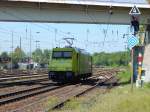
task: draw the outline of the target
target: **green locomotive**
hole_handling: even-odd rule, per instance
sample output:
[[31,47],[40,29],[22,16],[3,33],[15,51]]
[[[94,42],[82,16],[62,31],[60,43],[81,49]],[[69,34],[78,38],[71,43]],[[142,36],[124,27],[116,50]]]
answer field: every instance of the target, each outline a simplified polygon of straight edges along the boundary
[[52,51],[51,60],[50,58],[49,67],[49,79],[53,80],[54,81],[70,81],[83,78],[86,78],[92,75],[92,57],[87,53],[80,49],[74,48],[54,48]]

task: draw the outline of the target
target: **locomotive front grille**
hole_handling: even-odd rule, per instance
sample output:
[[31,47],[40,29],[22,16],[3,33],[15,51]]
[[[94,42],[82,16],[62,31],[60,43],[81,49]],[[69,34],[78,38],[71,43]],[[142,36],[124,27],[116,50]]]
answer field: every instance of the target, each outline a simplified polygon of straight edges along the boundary
[[64,71],[60,72],[61,71],[58,72],[54,71],[56,72],[52,71],[50,72],[49,73],[49,79],[60,81],[63,80],[63,81],[66,80],[72,80],[74,76],[73,72],[69,71],[65,71],[64,73]]

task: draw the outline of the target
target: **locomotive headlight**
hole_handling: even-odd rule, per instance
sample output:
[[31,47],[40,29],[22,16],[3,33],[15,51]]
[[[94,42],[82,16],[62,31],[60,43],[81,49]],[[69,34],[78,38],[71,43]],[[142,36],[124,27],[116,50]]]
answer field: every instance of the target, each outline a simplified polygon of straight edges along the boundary
[[49,72],[49,78],[53,78],[55,74],[54,72]]
[[54,72],[50,72],[50,75],[53,76],[55,75]]
[[72,72],[66,72],[66,74],[67,78],[71,78],[72,76]]

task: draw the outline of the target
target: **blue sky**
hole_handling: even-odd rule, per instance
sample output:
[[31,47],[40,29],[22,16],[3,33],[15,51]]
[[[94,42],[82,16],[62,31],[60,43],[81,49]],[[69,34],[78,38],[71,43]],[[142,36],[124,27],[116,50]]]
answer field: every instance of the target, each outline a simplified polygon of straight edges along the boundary
[[[63,38],[67,37],[71,37],[75,38],[74,44],[73,46],[77,47],[82,48],[91,53],[98,52],[103,52],[101,51],[109,52],[124,51],[125,49],[127,38],[123,38],[123,34],[127,34],[129,26],[125,25],[111,25],[91,24],[71,24],[51,23],[26,23],[4,22],[0,22],[0,52],[6,51],[10,52],[11,51],[12,31],[14,35],[14,48],[20,45],[19,44],[20,36],[22,39],[22,48],[25,52],[29,52],[30,50],[30,36],[31,34],[32,51],[36,49],[36,45],[35,41],[37,40],[40,41],[38,46],[42,49],[50,49],[57,46],[63,47],[63,46],[67,45],[63,39]],[[56,35],[56,40],[55,37],[55,33]],[[57,33],[54,32],[58,31],[57,32]]]

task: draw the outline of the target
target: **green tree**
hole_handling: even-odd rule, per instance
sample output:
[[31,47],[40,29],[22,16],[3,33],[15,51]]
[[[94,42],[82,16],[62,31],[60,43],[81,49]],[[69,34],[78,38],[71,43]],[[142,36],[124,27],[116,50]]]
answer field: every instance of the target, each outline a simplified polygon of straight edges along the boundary
[[93,56],[93,60],[95,65],[102,66],[124,66],[128,65],[128,64],[130,60],[130,53],[128,52],[122,52],[108,53],[100,52],[102,53],[95,53]]
[[24,51],[17,46],[17,49],[16,47],[12,55],[11,53],[10,56],[11,58],[12,56],[12,60],[14,64],[16,64],[22,60],[24,58],[25,58],[26,55],[25,55]]
[[43,56],[42,58],[42,56],[43,54],[41,49],[37,49],[32,53],[32,57],[33,61],[38,62],[36,63],[41,63],[42,61]]
[[43,56],[42,60],[42,64],[48,64],[49,62],[51,51],[47,49],[46,48],[43,52],[43,54],[42,58]]
[[6,52],[2,52],[0,56],[3,58],[4,57],[9,57],[8,53]]
[[33,61],[34,61],[41,64],[48,64],[50,57],[51,51],[47,49],[46,48],[43,52],[41,49],[37,49],[32,53],[32,57]]

